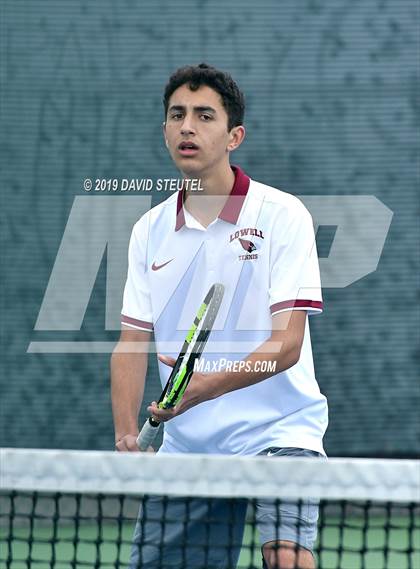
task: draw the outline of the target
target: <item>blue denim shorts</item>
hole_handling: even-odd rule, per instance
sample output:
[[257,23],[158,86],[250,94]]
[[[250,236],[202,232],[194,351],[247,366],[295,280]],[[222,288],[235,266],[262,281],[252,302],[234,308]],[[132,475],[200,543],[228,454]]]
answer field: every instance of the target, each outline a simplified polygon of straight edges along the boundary
[[[128,569],[200,569],[204,567],[214,569],[232,569],[236,567],[241,550],[248,505],[248,499],[236,499],[174,498],[152,496],[146,499],[141,506],[134,534],[130,560]],[[294,501],[278,501],[274,500],[259,499],[253,503],[255,520],[259,532],[261,546],[271,541],[288,540],[311,551],[317,535],[318,502],[314,500]],[[305,449],[289,448],[271,448],[264,451],[260,455],[269,454],[274,457],[289,456],[320,457],[319,453]]]

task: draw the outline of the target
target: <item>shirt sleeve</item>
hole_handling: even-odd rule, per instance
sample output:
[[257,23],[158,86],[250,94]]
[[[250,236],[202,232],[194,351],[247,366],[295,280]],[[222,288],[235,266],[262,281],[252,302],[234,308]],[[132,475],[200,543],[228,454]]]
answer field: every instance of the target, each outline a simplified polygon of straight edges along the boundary
[[125,325],[136,329],[149,331],[153,331],[153,321],[149,282],[147,271],[148,229],[145,216],[134,226],[130,240],[128,254],[128,273],[124,291],[121,323]]
[[272,315],[287,310],[306,310],[310,314],[320,313],[323,309],[322,295],[318,259],[312,217],[299,200],[297,205],[288,217],[288,221],[283,225],[276,221],[272,237],[270,260],[270,284],[269,293],[270,311]]

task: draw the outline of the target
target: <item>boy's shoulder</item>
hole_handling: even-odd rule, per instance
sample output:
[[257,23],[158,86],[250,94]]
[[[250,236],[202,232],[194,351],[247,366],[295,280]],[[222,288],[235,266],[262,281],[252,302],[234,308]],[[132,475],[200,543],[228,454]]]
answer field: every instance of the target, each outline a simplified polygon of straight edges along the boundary
[[252,179],[251,178],[250,187],[250,198],[272,210],[273,215],[280,214],[278,213],[287,214],[287,217],[292,217],[305,215],[309,215],[308,210],[300,199],[294,195],[285,191]]

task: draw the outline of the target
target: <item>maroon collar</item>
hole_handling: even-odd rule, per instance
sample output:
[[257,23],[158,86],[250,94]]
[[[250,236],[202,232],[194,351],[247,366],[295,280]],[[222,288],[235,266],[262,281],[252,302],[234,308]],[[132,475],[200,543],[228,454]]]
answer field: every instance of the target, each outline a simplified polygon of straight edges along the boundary
[[[233,187],[227,200],[223,208],[218,217],[232,224],[236,224],[246,196],[249,189],[250,179],[238,166],[230,165],[235,175],[235,179]],[[178,192],[177,201],[177,210],[175,231],[178,231],[185,223],[183,204],[185,197],[185,189],[183,189]]]

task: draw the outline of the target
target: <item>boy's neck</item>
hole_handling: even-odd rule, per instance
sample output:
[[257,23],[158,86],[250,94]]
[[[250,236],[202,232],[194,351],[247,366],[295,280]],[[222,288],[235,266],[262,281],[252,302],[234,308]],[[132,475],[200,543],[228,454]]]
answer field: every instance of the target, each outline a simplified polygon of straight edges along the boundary
[[222,210],[232,190],[235,180],[235,175],[228,162],[226,167],[220,168],[219,172],[214,170],[207,176],[204,172],[200,180],[200,186],[204,189],[200,191],[190,191],[186,192],[184,206],[205,228],[216,218]]

